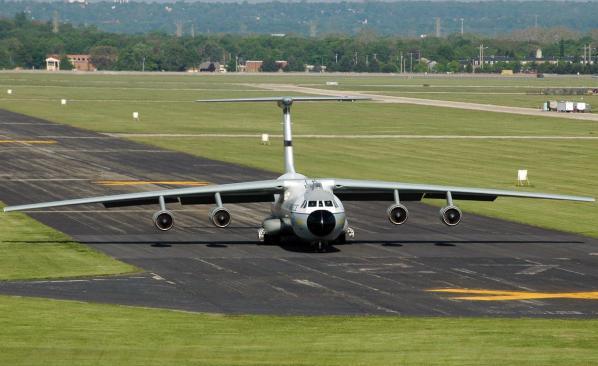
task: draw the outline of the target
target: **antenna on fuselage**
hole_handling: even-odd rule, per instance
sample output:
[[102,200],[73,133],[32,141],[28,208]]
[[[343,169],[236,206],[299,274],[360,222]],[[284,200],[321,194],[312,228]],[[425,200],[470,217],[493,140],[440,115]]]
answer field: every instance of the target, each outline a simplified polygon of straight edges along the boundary
[[331,97],[326,96],[318,97],[301,97],[275,97],[253,98],[219,99],[197,100],[195,102],[277,102],[277,105],[283,110],[283,140],[285,160],[285,174],[295,174],[294,159],[292,142],[291,119],[291,107],[294,101],[346,101],[369,100],[371,98],[343,96]]

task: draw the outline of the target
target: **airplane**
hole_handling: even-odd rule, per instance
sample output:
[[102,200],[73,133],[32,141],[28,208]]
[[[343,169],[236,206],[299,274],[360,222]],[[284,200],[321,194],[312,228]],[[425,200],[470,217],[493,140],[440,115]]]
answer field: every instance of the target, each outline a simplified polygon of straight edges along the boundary
[[271,214],[264,219],[258,231],[258,240],[267,243],[278,243],[283,236],[294,236],[316,247],[320,252],[333,243],[344,243],[347,239],[354,238],[355,232],[349,225],[342,201],[391,201],[386,213],[389,220],[393,225],[402,225],[408,220],[409,212],[403,202],[418,201],[427,198],[446,200],[446,205],[439,210],[440,219],[446,226],[453,227],[461,223],[462,211],[455,205],[454,200],[494,201],[498,197],[512,197],[594,202],[594,198],[577,196],[463,187],[366,180],[330,178],[309,178],[295,171],[291,126],[291,107],[294,102],[306,102],[329,101],[352,102],[369,98],[345,96],[326,97],[298,96],[293,97],[279,97],[196,100],[203,103],[274,102],[282,109],[284,158],[285,172],[278,179],[224,184],[214,184],[205,186],[93,197],[5,207],[4,212],[29,210],[74,205],[100,203],[106,208],[146,205],[159,205],[159,209],[151,218],[158,231],[169,231],[175,226],[175,216],[167,208],[166,204],[179,203],[183,205],[202,204],[215,205],[209,212],[209,219],[215,227],[224,228],[231,224],[231,213],[223,204],[258,202],[271,202]]

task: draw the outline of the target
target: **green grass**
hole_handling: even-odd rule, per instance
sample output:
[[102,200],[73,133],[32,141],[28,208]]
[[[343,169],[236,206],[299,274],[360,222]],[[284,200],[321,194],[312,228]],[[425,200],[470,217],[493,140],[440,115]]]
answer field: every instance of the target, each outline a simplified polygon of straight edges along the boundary
[[[14,85],[15,95],[0,99],[0,107],[100,132],[184,134],[213,133],[280,134],[280,111],[270,104],[198,104],[191,101],[201,98],[260,96],[282,93],[251,90],[250,82],[269,82],[322,83],[329,79],[321,76],[240,76],[166,75],[134,76],[47,74],[0,74],[0,85]],[[311,176],[332,176],[513,189],[517,169],[529,169],[533,191],[598,196],[598,171],[595,167],[598,156],[598,142],[594,140],[388,140],[296,139],[297,169]],[[598,136],[598,124],[594,122],[408,105],[363,103],[320,103],[298,104],[293,107],[294,129],[295,134],[453,135]],[[595,204],[513,199],[499,199],[496,203],[459,202],[466,211],[597,237],[598,210]],[[280,172],[282,167],[281,149],[277,141],[267,148],[259,146],[256,139],[204,138],[171,138],[155,137],[133,139],[165,148]],[[388,85],[394,83],[411,83],[415,87],[424,80],[442,88],[489,88],[493,85],[503,85],[503,89],[536,87],[540,85],[587,85],[595,82],[593,78],[551,78],[542,80],[527,78],[425,78],[369,77],[341,77],[343,85]],[[141,122],[132,122],[131,111],[141,112]],[[62,107],[58,101],[63,98],[79,100]]]
[[0,280],[19,280],[34,279],[117,274],[136,271],[134,267],[118,261],[92,249],[90,247],[73,242],[69,237],[42,224],[21,213],[2,214],[0,222]]
[[0,301],[0,345],[0,364],[7,365],[146,365],[409,365],[589,365],[598,363],[598,344],[597,320],[470,319],[450,318],[358,317],[294,317],[209,315],[53,300],[45,300],[1,296]]

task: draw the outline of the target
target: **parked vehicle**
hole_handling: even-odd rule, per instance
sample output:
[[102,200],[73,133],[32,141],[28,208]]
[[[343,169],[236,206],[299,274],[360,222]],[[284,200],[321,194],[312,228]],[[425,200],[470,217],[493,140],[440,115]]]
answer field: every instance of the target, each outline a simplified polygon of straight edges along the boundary
[[559,101],[557,104],[557,112],[565,112],[569,113],[574,111],[574,103],[570,101]]

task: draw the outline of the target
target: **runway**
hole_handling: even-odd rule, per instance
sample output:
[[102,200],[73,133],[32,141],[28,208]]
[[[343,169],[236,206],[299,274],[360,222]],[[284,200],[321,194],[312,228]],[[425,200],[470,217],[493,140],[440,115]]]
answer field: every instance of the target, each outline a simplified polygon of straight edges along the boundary
[[[410,221],[402,227],[392,226],[385,217],[386,202],[346,203],[348,217],[357,234],[356,241],[335,247],[327,253],[316,253],[296,243],[288,242],[278,246],[263,245],[256,241],[257,227],[269,210],[265,204],[230,205],[234,227],[225,230],[212,227],[207,221],[207,206],[170,206],[177,218],[177,229],[164,233],[155,232],[150,217],[157,207],[146,207],[106,210],[97,205],[77,206],[31,213],[32,217],[114,257],[142,268],[146,272],[123,276],[36,281],[0,282],[0,293],[207,312],[239,314],[359,315],[562,317],[598,317],[598,240],[467,214],[462,224],[452,229],[439,223],[437,208],[410,203]],[[277,174],[183,154],[0,110],[0,140],[22,140],[18,143],[1,144],[0,200],[11,205],[106,194],[152,190],[180,182],[194,184],[234,182],[275,178]],[[53,136],[54,144],[33,144],[26,141],[47,140],[41,136]],[[144,184],[113,184],[143,180]]]

